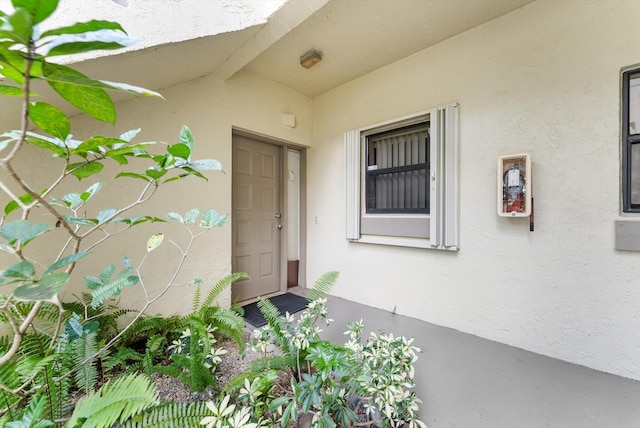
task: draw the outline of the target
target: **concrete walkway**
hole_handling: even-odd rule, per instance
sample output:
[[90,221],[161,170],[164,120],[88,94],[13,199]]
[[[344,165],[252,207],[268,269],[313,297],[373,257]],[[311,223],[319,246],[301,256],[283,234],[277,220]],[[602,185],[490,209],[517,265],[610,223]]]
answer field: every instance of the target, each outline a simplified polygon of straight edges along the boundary
[[[329,317],[335,320],[333,324],[324,328],[323,338],[342,344],[345,340],[346,323],[363,319],[366,333],[383,331],[415,338],[414,344],[423,350],[416,365],[416,392],[423,402],[420,413],[424,422],[431,428],[539,428],[543,427],[574,428],[640,428],[640,382],[625,379],[483,339],[457,331],[330,296],[328,300]],[[292,292],[303,295],[308,290],[295,288]]]

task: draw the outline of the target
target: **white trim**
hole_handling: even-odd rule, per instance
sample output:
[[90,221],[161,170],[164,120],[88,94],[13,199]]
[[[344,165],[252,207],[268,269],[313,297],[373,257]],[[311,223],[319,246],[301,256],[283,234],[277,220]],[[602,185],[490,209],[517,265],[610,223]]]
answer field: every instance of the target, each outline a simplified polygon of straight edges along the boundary
[[345,142],[346,160],[345,171],[346,193],[346,236],[347,240],[356,240],[360,239],[360,170],[361,166],[360,149],[360,130],[354,130],[345,133]]

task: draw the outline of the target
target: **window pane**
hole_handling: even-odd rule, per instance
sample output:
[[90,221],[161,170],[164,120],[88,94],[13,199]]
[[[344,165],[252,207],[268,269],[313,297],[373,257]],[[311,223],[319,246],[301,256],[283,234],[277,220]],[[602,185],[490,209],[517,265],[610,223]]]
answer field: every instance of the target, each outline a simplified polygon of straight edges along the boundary
[[631,204],[640,204],[640,144],[633,144],[631,147],[631,151],[630,172],[631,170],[630,188]]
[[640,73],[630,75],[629,86],[629,135],[640,134]]

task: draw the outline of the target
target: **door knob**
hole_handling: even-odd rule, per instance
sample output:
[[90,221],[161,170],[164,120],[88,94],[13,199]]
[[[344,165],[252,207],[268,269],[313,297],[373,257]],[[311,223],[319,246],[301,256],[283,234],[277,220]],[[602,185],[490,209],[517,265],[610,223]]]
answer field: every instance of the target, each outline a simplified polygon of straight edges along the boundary
[[278,229],[282,229],[282,224],[278,223],[279,224],[275,224],[275,228]]

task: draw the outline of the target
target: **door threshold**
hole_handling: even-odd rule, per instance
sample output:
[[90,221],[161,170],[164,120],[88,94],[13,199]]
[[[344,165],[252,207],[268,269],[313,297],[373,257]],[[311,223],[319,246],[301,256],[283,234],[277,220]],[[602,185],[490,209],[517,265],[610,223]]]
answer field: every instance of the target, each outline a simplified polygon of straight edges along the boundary
[[258,301],[263,298],[269,298],[284,294],[287,292],[285,291],[279,290],[277,291],[263,296],[259,296],[252,298],[248,299],[235,303],[236,305],[241,307]]

